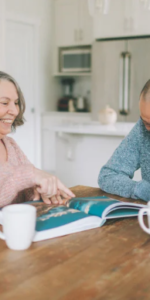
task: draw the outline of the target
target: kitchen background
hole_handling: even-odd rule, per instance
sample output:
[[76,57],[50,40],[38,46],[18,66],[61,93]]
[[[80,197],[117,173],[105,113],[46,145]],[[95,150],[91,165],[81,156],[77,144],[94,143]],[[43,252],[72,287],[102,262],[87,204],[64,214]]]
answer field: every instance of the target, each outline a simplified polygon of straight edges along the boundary
[[[0,0],[0,68],[9,73],[17,79],[25,95],[26,103],[26,124],[12,135],[33,164],[56,175],[69,187],[76,185],[82,185],[97,186],[97,179],[100,168],[105,164],[121,141],[130,131],[139,117],[138,104],[140,91],[145,83],[150,77],[150,0],[145,0],[4,0]],[[140,170],[135,173],[135,180],[141,180]]]

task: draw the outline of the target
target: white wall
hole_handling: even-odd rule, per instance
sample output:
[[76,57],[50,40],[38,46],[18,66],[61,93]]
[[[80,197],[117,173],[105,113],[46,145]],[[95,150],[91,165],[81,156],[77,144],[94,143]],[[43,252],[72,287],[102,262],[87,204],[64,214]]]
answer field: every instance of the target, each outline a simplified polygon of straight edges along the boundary
[[4,53],[5,49],[5,2],[4,0],[0,0],[0,68],[1,70],[4,69],[5,63],[5,57]]
[[39,71],[40,87],[41,111],[49,110],[53,110],[55,106],[53,94],[54,92],[53,86],[52,71],[52,59],[51,61],[52,53],[52,41],[53,37],[52,18],[53,14],[52,12],[53,4],[53,0],[6,0],[6,13],[11,13],[16,14],[20,16],[26,17],[30,19],[34,18],[40,21],[39,34],[39,41],[40,49],[38,49],[39,55]]

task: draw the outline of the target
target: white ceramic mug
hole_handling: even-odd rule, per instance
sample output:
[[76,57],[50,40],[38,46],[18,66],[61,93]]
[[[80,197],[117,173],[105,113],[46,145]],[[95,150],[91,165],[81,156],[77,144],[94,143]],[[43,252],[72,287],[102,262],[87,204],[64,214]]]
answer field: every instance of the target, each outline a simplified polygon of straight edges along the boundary
[[6,240],[6,243],[9,248],[15,250],[24,250],[30,247],[31,244],[33,240],[35,234],[36,216],[36,208],[28,204],[12,204],[14,205],[9,205],[5,207],[0,211],[0,215],[1,223],[3,226],[3,234],[0,230],[0,238]]
[[[141,227],[146,233],[150,234],[150,202],[149,200],[148,205],[146,208],[142,208],[139,212],[138,217],[139,223]],[[145,226],[143,218],[145,214],[147,215],[148,219],[148,227]]]

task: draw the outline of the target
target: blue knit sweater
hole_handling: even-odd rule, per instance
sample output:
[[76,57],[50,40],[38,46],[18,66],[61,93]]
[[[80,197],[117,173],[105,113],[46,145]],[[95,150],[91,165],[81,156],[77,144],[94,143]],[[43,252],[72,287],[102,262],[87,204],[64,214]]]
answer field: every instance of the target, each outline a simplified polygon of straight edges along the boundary
[[[140,118],[136,124],[128,135],[121,143],[107,163],[107,164],[103,166],[100,172],[98,179],[98,183],[101,189],[109,193],[118,195],[123,197],[137,199],[142,199],[146,201],[150,200],[150,132],[145,127],[141,119]],[[132,179],[135,171],[140,168],[141,168],[142,181],[137,182]]]

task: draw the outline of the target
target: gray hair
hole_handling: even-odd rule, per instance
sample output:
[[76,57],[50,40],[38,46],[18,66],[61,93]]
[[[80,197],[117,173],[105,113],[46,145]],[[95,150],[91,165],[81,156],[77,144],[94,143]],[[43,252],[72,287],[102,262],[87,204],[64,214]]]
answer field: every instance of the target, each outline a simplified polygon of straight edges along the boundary
[[15,120],[14,121],[12,125],[12,130],[15,130],[17,126],[19,126],[23,125],[25,120],[23,115],[25,110],[25,100],[22,92],[21,89],[16,81],[13,77],[6,73],[2,71],[0,71],[0,81],[3,80],[5,80],[13,83],[16,88],[18,96],[19,113]]
[[142,95],[144,100],[145,100],[146,96],[149,94],[150,97],[150,78],[146,83],[142,89],[140,96],[141,95]]

